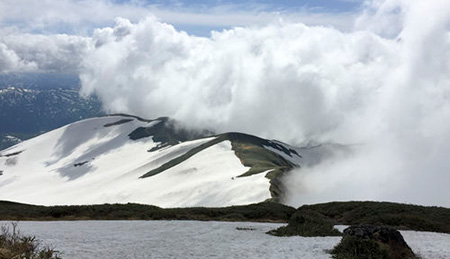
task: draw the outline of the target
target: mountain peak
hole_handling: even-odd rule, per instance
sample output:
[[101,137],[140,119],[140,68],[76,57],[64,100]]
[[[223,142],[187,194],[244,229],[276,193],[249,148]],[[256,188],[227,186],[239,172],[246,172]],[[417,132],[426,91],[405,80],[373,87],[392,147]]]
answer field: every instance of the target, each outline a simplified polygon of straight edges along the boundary
[[295,149],[286,144],[238,132],[215,134],[209,131],[201,131],[184,128],[175,121],[165,117],[149,120],[127,114],[116,114],[76,122],[23,142],[0,153],[0,199],[30,203],[52,205],[133,202],[158,205],[163,207],[216,206],[240,205],[264,201],[269,199],[279,201],[283,199],[284,187],[280,179],[285,173],[299,166],[302,157]]

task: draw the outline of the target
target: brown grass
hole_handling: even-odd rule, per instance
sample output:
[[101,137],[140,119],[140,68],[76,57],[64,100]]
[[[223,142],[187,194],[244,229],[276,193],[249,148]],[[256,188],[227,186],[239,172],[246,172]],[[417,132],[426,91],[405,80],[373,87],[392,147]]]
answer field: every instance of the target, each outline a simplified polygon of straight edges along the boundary
[[0,234],[0,259],[60,259],[59,253],[53,249],[47,246],[42,246],[40,241],[33,236],[26,236],[20,233],[20,232],[17,228],[17,223],[12,223],[9,225],[5,225],[1,227]]

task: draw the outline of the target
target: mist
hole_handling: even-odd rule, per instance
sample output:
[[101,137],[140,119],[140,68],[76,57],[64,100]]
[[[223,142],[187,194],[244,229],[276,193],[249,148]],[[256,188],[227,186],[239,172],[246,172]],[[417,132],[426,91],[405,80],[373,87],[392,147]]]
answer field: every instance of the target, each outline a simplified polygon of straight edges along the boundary
[[355,22],[354,31],[344,32],[332,27],[315,26],[279,21],[264,26],[236,28],[212,33],[210,38],[193,36],[150,17],[133,24],[128,19],[118,19],[115,26],[97,29],[92,38],[92,47],[81,63],[82,94],[98,94],[108,111],[130,113],[149,118],[169,116],[195,128],[208,128],[219,132],[240,131],[299,145],[306,142],[358,144],[354,152],[333,156],[315,166],[302,168],[290,174],[286,179],[289,195],[285,202],[296,207],[302,204],[340,200],[381,200],[444,206],[450,207],[450,165],[447,155],[450,151],[450,2],[444,0],[422,1],[387,0],[367,2],[364,10]]

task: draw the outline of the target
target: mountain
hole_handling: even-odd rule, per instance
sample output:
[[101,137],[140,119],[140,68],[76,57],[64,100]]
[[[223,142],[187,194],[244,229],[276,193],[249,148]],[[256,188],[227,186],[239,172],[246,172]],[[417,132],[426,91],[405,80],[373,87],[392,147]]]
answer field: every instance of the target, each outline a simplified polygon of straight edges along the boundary
[[72,74],[55,73],[35,72],[14,72],[9,73],[0,73],[0,89],[4,89],[12,87],[17,88],[37,90],[56,89],[79,89],[80,81],[78,75]]
[[12,87],[0,89],[0,123],[0,149],[6,148],[19,142],[42,133],[82,119],[102,115],[101,102],[95,97],[84,98],[80,97],[77,89],[47,88],[49,89],[32,89]]
[[133,202],[168,207],[211,206],[218,207],[248,204],[270,200],[279,201],[283,198],[284,188],[280,179],[287,172],[305,163],[302,153],[311,161],[317,160],[317,147],[299,149],[275,140],[269,140],[246,134],[234,132],[219,134],[213,134],[207,131],[200,132],[185,129],[166,117],[148,120],[128,115],[113,115],[83,120],[60,128],[23,142],[0,152],[0,199],[35,204],[56,205],[114,203]]

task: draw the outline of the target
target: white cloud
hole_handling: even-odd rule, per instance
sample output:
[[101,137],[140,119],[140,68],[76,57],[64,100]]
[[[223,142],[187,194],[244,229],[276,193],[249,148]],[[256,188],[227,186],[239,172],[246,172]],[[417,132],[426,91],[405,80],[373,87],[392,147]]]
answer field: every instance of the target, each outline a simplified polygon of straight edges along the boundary
[[[332,200],[355,200],[360,199],[397,201],[450,207],[448,188],[450,165],[446,156],[450,149],[450,107],[449,103],[450,91],[450,35],[448,29],[450,21],[450,2],[437,1],[378,1],[379,6],[401,8],[394,19],[400,23],[398,42],[399,49],[394,58],[398,59],[398,64],[391,66],[385,75],[385,82],[380,90],[380,98],[376,105],[380,108],[359,123],[370,123],[379,118],[380,127],[373,136],[364,141],[365,145],[359,148],[356,153],[345,157],[335,157],[315,167],[302,169],[286,181],[293,191],[288,203],[295,204],[322,202]],[[372,23],[384,17],[381,11],[374,14]],[[394,13],[388,12],[387,19],[391,19]],[[301,187],[293,187],[301,183]],[[375,27],[369,26],[370,31]]]
[[0,2],[0,22],[4,27],[9,26],[13,26],[19,29],[23,32],[43,31],[45,33],[63,32],[67,30],[72,31],[77,34],[83,33],[87,34],[92,27],[110,25],[115,17],[121,16],[133,18],[136,21],[150,14],[149,10],[138,5],[130,4],[117,4],[107,0],[58,0],[60,1],[48,0],[37,1],[29,0],[6,0]]
[[[371,33],[359,32],[346,34],[331,28],[315,27],[281,22],[262,27],[238,28],[222,32],[214,32],[211,38],[194,37],[175,30],[172,26],[149,18],[137,24],[121,19],[115,27],[98,30],[93,34],[97,47],[91,51],[84,61],[81,76],[84,91],[88,93],[95,92],[109,102],[108,108],[116,112],[122,110],[148,117],[156,117],[163,114],[185,121],[193,120],[202,126],[210,126],[223,130],[239,130],[292,140],[303,140],[307,138],[331,139],[335,137],[348,142],[348,137],[340,133],[354,127],[353,123],[370,110],[366,103],[376,101],[376,91],[383,86],[383,77],[389,70],[388,65],[395,63],[394,53],[398,47],[394,41],[383,39]],[[373,92],[374,96],[362,94],[366,91]]]
[[76,73],[84,52],[89,48],[90,37],[94,29],[113,25],[116,18],[121,17],[135,23],[150,17],[182,27],[192,27],[194,31],[206,33],[213,29],[227,27],[257,25],[266,24],[274,20],[299,21],[309,24],[332,24],[337,27],[344,28],[350,28],[354,16],[346,14],[318,13],[310,13],[306,10],[301,10],[297,12],[266,12],[264,5],[248,5],[241,4],[231,5],[201,6],[197,8],[172,5],[152,5],[142,1],[134,1],[119,3],[108,0],[44,0],[40,1],[26,0],[6,0],[0,2],[0,41],[3,45],[3,58],[0,72],[11,71],[40,70],[50,72]]
[[21,59],[14,51],[8,48],[8,46],[3,43],[0,42],[0,72],[8,72],[18,70],[25,71],[29,70],[33,70],[36,68],[36,64],[31,62],[26,62]]
[[50,72],[77,73],[79,65],[83,56],[87,51],[90,45],[90,39],[78,36],[73,36],[61,34],[59,35],[38,35],[17,33],[13,33],[2,37],[0,40],[0,47],[2,53],[0,59],[2,63],[10,65],[0,65],[0,72],[11,71],[43,71]]
[[[429,2],[388,0],[372,2],[371,8],[377,4],[389,11],[366,12],[354,32],[345,32],[332,28],[307,26],[302,24],[280,21],[269,25],[238,28],[212,34],[211,38],[190,36],[152,18],[133,23],[122,19],[114,27],[97,30],[93,39],[97,44],[84,59],[81,76],[84,93],[97,93],[110,110],[134,113],[146,117],[169,116],[199,127],[209,127],[222,131],[242,131],[296,143],[307,140],[363,144],[357,153],[350,156],[332,159],[312,168],[302,168],[290,182],[294,184],[290,202],[295,203],[341,199],[380,199],[450,206],[447,199],[450,193],[445,185],[450,179],[446,155],[450,149],[450,39],[448,29],[450,18],[450,2],[437,0]],[[382,21],[386,17],[397,24],[395,30],[385,33]],[[305,188],[296,191],[300,182]],[[385,6],[394,6],[395,12]]]

